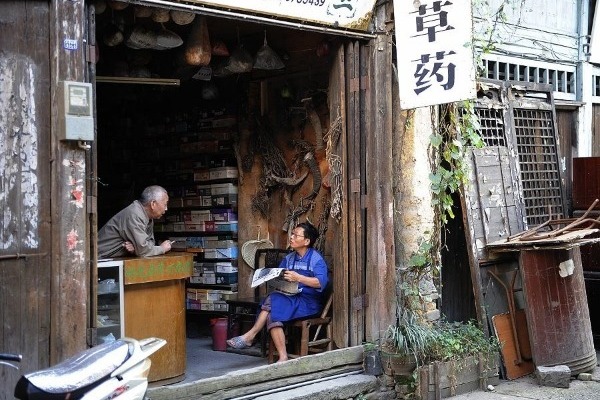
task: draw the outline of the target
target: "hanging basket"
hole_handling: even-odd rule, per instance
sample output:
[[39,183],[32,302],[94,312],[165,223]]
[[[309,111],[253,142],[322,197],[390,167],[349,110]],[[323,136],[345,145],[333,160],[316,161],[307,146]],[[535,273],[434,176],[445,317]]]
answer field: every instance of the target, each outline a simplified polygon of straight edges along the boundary
[[266,249],[274,247],[273,243],[269,240],[269,236],[267,239],[260,239],[260,228],[259,226],[257,239],[248,241],[243,244],[241,250],[242,257],[248,266],[249,265],[254,270],[254,264],[256,251],[260,249]]

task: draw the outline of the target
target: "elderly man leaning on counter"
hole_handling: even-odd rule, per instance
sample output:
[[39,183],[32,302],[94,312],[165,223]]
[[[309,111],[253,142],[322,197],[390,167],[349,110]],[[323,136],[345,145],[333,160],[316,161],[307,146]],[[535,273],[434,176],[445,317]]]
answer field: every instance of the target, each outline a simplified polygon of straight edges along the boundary
[[98,234],[98,255],[99,259],[136,255],[142,257],[161,255],[171,250],[171,243],[168,239],[156,246],[153,232],[154,224],[153,220],[161,217],[167,211],[168,195],[164,187],[153,185],[145,188],[142,192],[139,200],[135,200],[128,206],[112,217],[100,230]]

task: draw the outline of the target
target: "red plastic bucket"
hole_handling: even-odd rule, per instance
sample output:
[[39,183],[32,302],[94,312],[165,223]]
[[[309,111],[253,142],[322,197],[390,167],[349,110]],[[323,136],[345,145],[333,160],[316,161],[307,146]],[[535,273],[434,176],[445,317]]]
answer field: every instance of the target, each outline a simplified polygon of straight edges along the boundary
[[226,342],[227,338],[227,330],[228,318],[214,318],[210,320],[211,326],[212,335],[213,343],[213,350],[218,351],[226,351],[227,346]]

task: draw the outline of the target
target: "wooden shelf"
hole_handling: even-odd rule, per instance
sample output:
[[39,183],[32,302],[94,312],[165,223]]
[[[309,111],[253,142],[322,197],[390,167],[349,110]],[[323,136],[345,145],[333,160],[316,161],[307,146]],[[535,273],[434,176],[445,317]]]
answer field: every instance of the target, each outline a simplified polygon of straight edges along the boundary
[[[173,206],[169,205],[169,209],[172,210],[178,209],[176,210],[189,209],[201,210],[220,209],[229,209],[236,210],[237,208],[237,204],[223,204],[225,205],[197,206]],[[227,221],[222,221],[225,222],[229,222]]]
[[125,77],[98,76],[96,76],[96,82],[99,83],[131,84],[161,85],[168,86],[180,86],[180,79],[147,78]]
[[190,281],[186,282],[186,287],[190,288],[203,289],[209,289],[224,290],[237,291],[238,287],[238,284],[231,284],[227,285],[223,284],[210,284],[194,283],[190,283]]
[[226,236],[237,237],[237,231],[178,231],[155,231],[154,234],[158,236],[182,236],[184,235],[189,236],[193,235],[194,236]]

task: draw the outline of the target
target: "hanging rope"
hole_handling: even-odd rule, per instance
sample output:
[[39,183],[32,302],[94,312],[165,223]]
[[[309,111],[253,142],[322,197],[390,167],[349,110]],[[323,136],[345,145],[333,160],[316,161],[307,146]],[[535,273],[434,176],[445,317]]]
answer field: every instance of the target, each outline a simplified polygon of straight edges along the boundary
[[322,198],[323,208],[321,213],[318,219],[318,225],[317,227],[319,234],[314,247],[322,254],[324,254],[325,240],[325,235],[328,229],[328,221],[331,209],[331,203],[327,197]]
[[262,174],[259,181],[257,192],[252,200],[251,207],[254,212],[258,212],[263,218],[268,219],[270,212],[270,193],[282,184],[272,177],[289,177],[292,175],[285,163],[284,157],[279,149],[275,146],[272,133],[266,123],[266,119],[262,121],[258,121],[257,149],[257,153],[262,159]]

